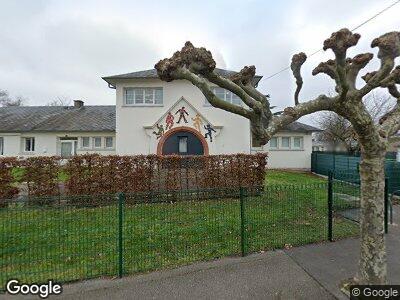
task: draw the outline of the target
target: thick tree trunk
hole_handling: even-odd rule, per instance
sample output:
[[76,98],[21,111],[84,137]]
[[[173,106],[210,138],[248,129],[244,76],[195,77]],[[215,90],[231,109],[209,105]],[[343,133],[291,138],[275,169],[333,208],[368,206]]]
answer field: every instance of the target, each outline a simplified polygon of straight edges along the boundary
[[386,284],[387,276],[387,267],[384,228],[384,186],[385,182],[384,167],[385,154],[384,151],[378,151],[374,153],[368,153],[362,152],[362,156],[360,165],[361,187],[361,242],[359,268],[359,272],[357,280],[361,284]]

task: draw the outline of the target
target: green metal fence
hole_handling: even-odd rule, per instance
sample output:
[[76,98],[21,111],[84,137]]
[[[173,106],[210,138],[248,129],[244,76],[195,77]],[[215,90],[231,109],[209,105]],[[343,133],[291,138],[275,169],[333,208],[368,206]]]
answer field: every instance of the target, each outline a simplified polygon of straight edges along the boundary
[[[336,179],[346,180],[349,179],[351,183],[353,179],[359,180],[359,168],[360,158],[359,154],[351,155],[344,153],[322,152],[316,151],[311,154],[311,171],[319,174],[328,176],[329,172],[333,172]],[[390,194],[400,194],[400,164],[393,158],[393,153],[388,153],[385,163],[385,175],[388,179],[388,189]]]
[[[112,277],[155,270],[233,255],[242,255],[263,250],[283,248],[328,240],[329,234],[328,183],[319,184],[266,186],[262,189],[226,189],[161,193],[73,196],[20,199],[9,201],[5,208],[0,209],[0,288],[4,289],[7,279],[16,278],[24,282],[44,282],[50,279],[60,282],[65,282],[104,276]],[[359,225],[338,215],[334,220],[335,238],[353,235]]]
[[[357,176],[352,177],[348,173],[345,178],[338,179],[334,177],[335,173],[331,172],[328,176],[328,204],[331,215],[329,219],[330,221],[335,223],[334,226],[330,225],[329,238],[330,240],[337,239],[351,235],[357,236],[359,233],[359,227],[355,226],[352,228],[347,228],[344,232],[339,224],[345,220],[352,221],[356,223],[360,223],[361,211],[361,198],[360,181]],[[385,233],[388,233],[388,226],[392,219],[393,212],[388,189],[389,188],[388,179],[385,179],[384,213],[384,223]]]

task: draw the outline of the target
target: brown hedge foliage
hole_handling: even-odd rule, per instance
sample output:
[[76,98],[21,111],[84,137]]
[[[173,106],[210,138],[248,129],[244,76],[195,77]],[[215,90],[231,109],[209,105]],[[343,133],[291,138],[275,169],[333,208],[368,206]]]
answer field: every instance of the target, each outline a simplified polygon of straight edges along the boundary
[[60,157],[56,157],[54,156],[50,157],[44,156],[39,157],[30,157],[22,161],[21,161],[20,165],[24,170],[22,178],[22,181],[27,183],[29,196],[55,196],[60,194],[59,187],[59,182],[58,177],[60,169]]
[[250,155],[246,154],[226,155],[194,156],[167,156],[147,155],[125,156],[104,156],[92,154],[75,156],[67,161],[63,160],[59,157],[33,157],[22,160],[18,160],[14,158],[0,158],[0,199],[13,197],[18,191],[14,184],[14,179],[11,172],[13,168],[18,167],[22,169],[22,177],[20,181],[27,183],[29,196],[54,196],[60,194],[59,183],[60,170],[66,177],[65,189],[66,195],[95,195],[121,192],[130,193],[147,193],[167,191],[171,192],[225,188],[254,187],[263,186],[266,168],[266,154]]
[[[12,198],[16,195],[17,195],[19,191],[18,189],[14,184],[15,179],[12,173],[13,168],[17,166],[18,162],[15,158],[4,158],[0,159],[0,199],[8,199]],[[0,207],[2,207],[6,206],[6,202],[0,200]]]
[[143,192],[175,191],[197,189],[222,188],[249,187],[262,186],[264,181],[267,155],[263,154],[250,155],[243,154],[230,155],[192,156],[159,156],[153,155],[117,156],[82,155],[71,158],[64,169],[70,177],[66,183],[67,193],[71,195],[87,195],[122,192],[128,193]]

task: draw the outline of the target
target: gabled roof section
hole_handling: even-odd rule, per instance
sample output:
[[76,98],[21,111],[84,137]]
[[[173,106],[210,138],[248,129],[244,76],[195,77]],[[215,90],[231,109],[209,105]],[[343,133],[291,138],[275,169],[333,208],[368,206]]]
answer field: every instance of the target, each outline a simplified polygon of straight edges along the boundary
[[[115,85],[115,84],[118,80],[129,79],[144,79],[159,78],[156,69],[151,69],[147,70],[139,71],[134,72],[116,75],[103,77],[101,78],[111,85]],[[237,73],[236,71],[227,70],[218,68],[215,68],[215,72],[219,75],[224,77],[228,77]],[[260,80],[261,80],[262,76],[258,75],[255,76],[254,84],[257,85]]]
[[179,103],[183,102],[188,106],[194,111],[199,114],[201,118],[207,122],[209,124],[216,128],[222,128],[222,126],[215,126],[203,115],[188,101],[183,97],[181,97],[171,106],[167,109],[163,115],[154,123],[151,125],[144,126],[145,129],[149,129],[154,127],[158,124],[159,124],[164,120],[168,113],[169,112],[177,108]]
[[116,124],[115,106],[84,106],[80,108],[56,106],[23,106],[19,107],[15,106],[13,107],[0,107],[0,132],[64,132],[62,131],[77,132],[89,131],[94,132],[115,132]]
[[311,132],[315,132],[322,131],[322,130],[313,126],[298,122],[295,121],[286,126],[284,129],[278,131],[285,132],[285,131],[296,132],[304,132],[306,133]]

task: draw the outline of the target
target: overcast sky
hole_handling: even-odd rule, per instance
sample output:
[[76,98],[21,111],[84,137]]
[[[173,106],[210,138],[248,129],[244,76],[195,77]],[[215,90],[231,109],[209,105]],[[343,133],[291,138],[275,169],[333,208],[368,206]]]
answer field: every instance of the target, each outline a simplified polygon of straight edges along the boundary
[[[27,97],[29,105],[43,105],[59,96],[83,100],[88,104],[115,104],[115,91],[108,88],[101,76],[111,75],[152,68],[159,59],[169,56],[176,50],[181,48],[186,40],[192,41],[195,46],[204,46],[212,51],[219,67],[235,70],[239,70],[245,65],[256,65],[257,73],[266,77],[287,66],[293,54],[302,51],[308,54],[322,47],[322,43],[332,32],[344,27],[353,28],[395,1],[393,0],[348,0],[258,1],[252,0],[228,1],[117,1],[84,1],[0,0],[0,89],[8,90],[11,95]],[[351,51],[351,55],[366,51],[376,53],[369,45],[373,38],[387,32],[400,29],[400,3],[358,30],[362,37],[358,46]],[[272,104],[281,108],[293,103],[294,80],[287,70],[276,77],[260,82],[260,90],[271,95]],[[306,100],[333,89],[330,79],[322,75],[313,77],[310,72],[321,61],[330,58],[332,54],[321,52],[308,60],[303,70],[305,84],[300,98]],[[369,67],[377,68],[377,61]]]

